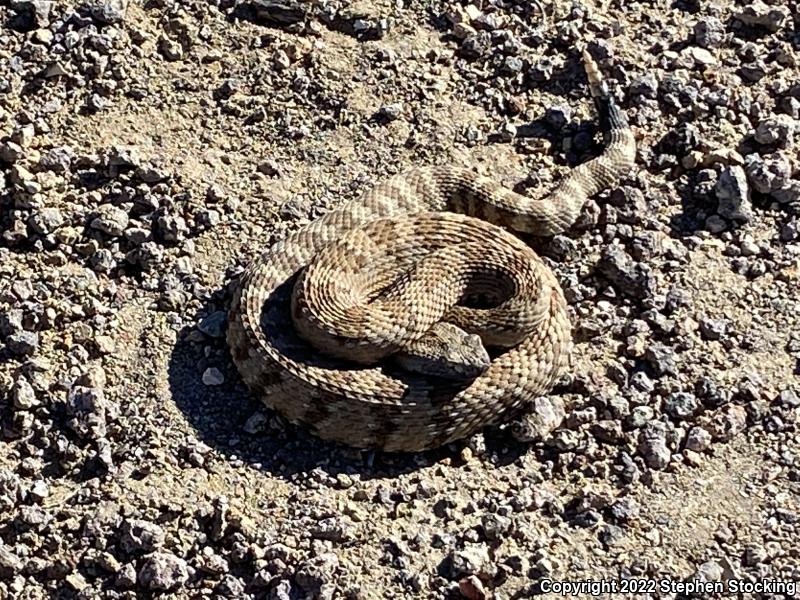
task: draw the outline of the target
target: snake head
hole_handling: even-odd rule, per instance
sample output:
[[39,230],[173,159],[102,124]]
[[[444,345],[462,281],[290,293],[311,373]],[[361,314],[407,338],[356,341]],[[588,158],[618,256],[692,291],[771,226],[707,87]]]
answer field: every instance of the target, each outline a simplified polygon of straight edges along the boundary
[[395,362],[403,369],[420,374],[454,380],[462,380],[473,379],[481,375],[492,363],[487,351],[478,335],[468,333],[456,326],[445,322],[441,322],[434,325],[425,335],[394,355]]

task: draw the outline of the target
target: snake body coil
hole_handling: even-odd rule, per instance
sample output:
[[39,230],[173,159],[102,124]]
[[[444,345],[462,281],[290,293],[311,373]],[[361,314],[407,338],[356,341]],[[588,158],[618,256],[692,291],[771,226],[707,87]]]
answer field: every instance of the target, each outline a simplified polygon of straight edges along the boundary
[[[319,437],[359,447],[398,451],[416,451],[431,448],[469,435],[488,424],[500,422],[537,396],[548,393],[565,367],[570,344],[570,328],[563,294],[553,273],[534,252],[506,229],[549,237],[571,226],[588,197],[615,184],[633,165],[636,145],[624,115],[608,92],[592,59],[584,52],[585,68],[608,142],[602,155],[575,168],[552,194],[537,199],[517,194],[465,169],[449,167],[419,168],[390,178],[267,249],[244,271],[230,310],[228,340],[234,360],[245,382],[265,403],[292,422],[306,425]],[[460,381],[414,373],[384,361],[371,365],[363,358],[378,349],[389,353],[441,318],[456,319],[460,312],[463,321],[473,317],[486,319],[483,329],[521,338],[495,352],[490,364],[476,377]],[[497,314],[460,305],[458,296],[491,288],[491,278],[525,270],[529,274],[504,286],[497,309],[514,308]],[[334,262],[341,256],[339,274],[317,282],[316,287],[293,295],[293,285],[321,252]],[[411,297],[426,295],[419,309],[394,317],[399,300],[388,291],[406,269],[414,271],[405,293]],[[345,324],[333,330],[320,320],[311,303],[321,301],[320,314],[344,315]],[[459,246],[458,260],[447,260],[448,245]],[[364,341],[360,359],[346,360],[348,348],[357,351]],[[363,282],[359,271],[371,271],[378,281]],[[378,303],[369,314],[360,308],[361,301]],[[438,275],[428,264],[413,266],[425,259],[446,272]],[[445,260],[429,260],[430,252],[444,252]],[[524,327],[505,317],[523,314]],[[397,338],[385,347],[381,331]],[[306,340],[329,346],[323,352]],[[496,254],[512,257],[501,265]],[[439,284],[439,280],[454,282],[455,288]],[[480,252],[495,247],[507,250]]]

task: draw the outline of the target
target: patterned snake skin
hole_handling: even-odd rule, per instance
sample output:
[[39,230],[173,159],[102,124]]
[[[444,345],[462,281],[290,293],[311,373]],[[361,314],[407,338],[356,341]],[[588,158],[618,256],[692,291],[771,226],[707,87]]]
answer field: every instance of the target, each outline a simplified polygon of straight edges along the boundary
[[[245,270],[231,306],[227,338],[235,364],[251,390],[290,421],[306,425],[319,437],[358,447],[397,451],[417,451],[432,448],[471,434],[489,424],[501,422],[520,411],[534,398],[549,391],[565,368],[571,342],[566,303],[556,277],[533,251],[505,229],[548,237],[570,228],[588,197],[615,184],[634,164],[635,142],[624,115],[608,91],[592,58],[584,51],[584,64],[608,145],[600,156],[575,168],[554,192],[538,200],[517,194],[467,170],[448,166],[416,169],[391,178],[270,247]],[[460,311],[463,318],[479,318],[512,338],[511,347],[493,348],[490,366],[476,377],[459,381],[410,372],[385,359],[373,365],[363,364],[372,352],[387,354],[444,315],[448,321]],[[364,345],[357,339],[364,321],[330,332],[311,306],[314,301],[339,303],[328,311],[335,317],[364,299],[375,302],[381,319],[367,318],[398,337],[385,348],[374,328],[363,331]],[[434,289],[434,300],[406,315],[393,315],[392,285],[402,269],[412,271],[406,297]],[[292,292],[298,277],[305,286],[306,268],[319,253],[342,257],[338,273],[322,280],[305,295]],[[482,310],[465,306],[438,306],[493,287],[501,292],[498,309]],[[518,329],[512,320],[503,323],[503,308],[513,305],[515,316],[527,314],[527,323]],[[451,273],[432,274],[429,263],[415,268],[415,261],[433,263]],[[359,268],[378,279],[370,283],[360,280]],[[342,359],[349,349],[362,354],[361,359]],[[461,249],[447,260],[447,246],[456,244]],[[439,280],[456,282],[456,289],[434,285]],[[306,340],[330,346],[323,353]],[[446,259],[425,259],[432,252]]]

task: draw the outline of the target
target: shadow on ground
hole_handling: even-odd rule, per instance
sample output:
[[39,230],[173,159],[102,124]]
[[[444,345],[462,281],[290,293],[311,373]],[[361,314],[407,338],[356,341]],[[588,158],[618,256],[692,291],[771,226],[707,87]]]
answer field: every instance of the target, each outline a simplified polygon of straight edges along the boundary
[[[411,454],[360,450],[321,440],[300,427],[288,423],[253,396],[242,381],[230,356],[224,336],[224,323],[222,319],[228,308],[229,294],[220,289],[197,314],[193,324],[180,331],[169,360],[168,377],[172,398],[204,443],[232,460],[238,460],[276,476],[292,480],[314,475],[313,471],[318,468],[331,477],[340,474],[359,474],[362,479],[390,478],[429,466],[449,458],[455,466],[462,462],[461,453],[467,442],[452,443],[435,450]],[[485,433],[487,451],[497,457],[496,464],[508,464],[518,459],[526,450],[525,446],[514,441],[502,431],[495,429]],[[205,385],[202,380],[207,368],[217,368],[225,379],[222,385]],[[218,322],[211,336],[198,330],[197,324],[210,320]]]

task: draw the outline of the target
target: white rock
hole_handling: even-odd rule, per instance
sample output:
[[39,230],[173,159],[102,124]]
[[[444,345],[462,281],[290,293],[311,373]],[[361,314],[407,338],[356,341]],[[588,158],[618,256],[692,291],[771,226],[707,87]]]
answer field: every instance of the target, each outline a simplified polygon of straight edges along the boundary
[[202,382],[207,386],[218,386],[224,383],[224,376],[218,368],[214,367],[211,367],[206,369],[202,376]]

